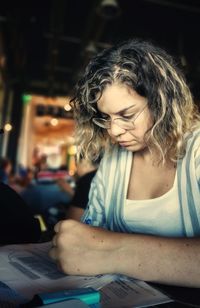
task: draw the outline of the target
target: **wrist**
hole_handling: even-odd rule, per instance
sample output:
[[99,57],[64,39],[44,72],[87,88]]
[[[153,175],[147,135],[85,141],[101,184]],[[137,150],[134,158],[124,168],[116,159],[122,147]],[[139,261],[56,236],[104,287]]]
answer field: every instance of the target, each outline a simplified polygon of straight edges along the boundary
[[102,263],[103,267],[102,269],[102,273],[114,274],[123,272],[122,271],[122,264],[124,261],[125,254],[124,249],[123,243],[124,241],[124,234],[108,231],[109,233],[104,243],[101,256]]

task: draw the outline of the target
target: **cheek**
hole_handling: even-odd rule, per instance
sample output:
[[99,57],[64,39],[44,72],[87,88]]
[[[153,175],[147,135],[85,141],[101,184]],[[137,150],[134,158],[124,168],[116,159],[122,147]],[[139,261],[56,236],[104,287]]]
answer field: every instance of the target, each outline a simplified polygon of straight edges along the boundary
[[151,113],[149,113],[149,116],[147,118],[147,124],[148,128],[152,127],[154,123],[154,119]]
[[153,121],[151,116],[150,115],[145,119],[147,120],[143,121],[143,125],[141,125],[141,131],[145,132],[144,133],[149,130],[153,127]]
[[111,130],[107,130],[108,138],[109,136],[112,141],[113,139],[114,141],[115,137],[112,133]]
[[153,125],[151,121],[146,122],[144,123],[143,121],[143,125],[137,126],[134,130],[130,131],[129,130],[129,134],[133,136],[137,139],[141,141],[139,142],[143,142],[144,137],[147,131],[148,133],[149,129],[150,131],[152,126]]

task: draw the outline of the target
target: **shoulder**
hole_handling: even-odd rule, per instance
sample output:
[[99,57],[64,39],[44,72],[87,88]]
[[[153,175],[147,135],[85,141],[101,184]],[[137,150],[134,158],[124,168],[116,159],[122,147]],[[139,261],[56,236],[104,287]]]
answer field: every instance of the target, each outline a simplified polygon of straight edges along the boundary
[[185,136],[186,145],[185,154],[178,162],[179,170],[179,172],[183,173],[183,169],[184,170],[188,171],[186,173],[190,172],[191,174],[194,173],[194,175],[197,171],[197,167],[200,166],[200,129],[199,129],[189,133]]
[[190,155],[190,154],[195,156],[199,156],[200,154],[200,129],[198,129],[194,131],[186,136],[186,140],[187,144],[186,149],[186,154]]
[[96,181],[99,180],[99,181],[103,179],[107,182],[108,181],[120,174],[121,177],[121,172],[123,172],[127,165],[127,161],[129,165],[130,160],[131,162],[132,152],[128,151],[125,149],[117,146],[113,146],[113,147],[105,152],[103,157],[100,163],[97,173],[95,177]]
[[110,148],[106,150],[102,159],[102,163],[104,164],[108,164],[109,165],[122,159],[127,158],[128,152],[127,150],[116,145],[115,145]]
[[1,211],[10,212],[19,216],[20,215],[24,214],[27,210],[27,206],[24,200],[23,199],[16,191],[6,184],[2,183],[0,183],[0,197]]
[[88,183],[89,185],[95,175],[97,170],[95,170],[90,172],[89,172],[79,178],[77,182],[77,187],[82,186],[86,186]]
[[185,137],[185,138],[187,142],[187,144],[191,144],[191,142],[198,141],[200,140],[200,129],[197,129],[191,132],[186,134]]

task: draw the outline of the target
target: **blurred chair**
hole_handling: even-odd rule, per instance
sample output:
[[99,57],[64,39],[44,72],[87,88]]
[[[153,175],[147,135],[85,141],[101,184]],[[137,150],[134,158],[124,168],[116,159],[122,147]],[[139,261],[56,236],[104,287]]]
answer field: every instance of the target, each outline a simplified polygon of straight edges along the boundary
[[35,219],[25,202],[22,199],[14,190],[4,183],[0,183],[0,241],[0,245],[23,243],[39,242],[41,236],[41,232],[40,225],[38,219]]

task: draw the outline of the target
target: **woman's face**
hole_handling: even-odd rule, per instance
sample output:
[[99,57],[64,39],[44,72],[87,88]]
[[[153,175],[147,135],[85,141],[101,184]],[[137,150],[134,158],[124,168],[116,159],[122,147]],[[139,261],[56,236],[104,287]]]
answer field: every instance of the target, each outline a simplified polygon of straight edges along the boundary
[[[153,124],[150,112],[147,105],[147,99],[141,96],[136,92],[130,88],[125,85],[116,83],[111,85],[107,86],[103,93],[101,98],[98,102],[98,108],[103,118],[111,120],[111,126],[107,131],[111,138],[121,146],[128,150],[133,152],[142,150],[147,147],[144,141],[144,136],[147,130],[151,128]],[[118,118],[124,118],[126,122],[128,118],[131,129],[126,129],[120,126],[121,122],[122,121],[114,120]]]

